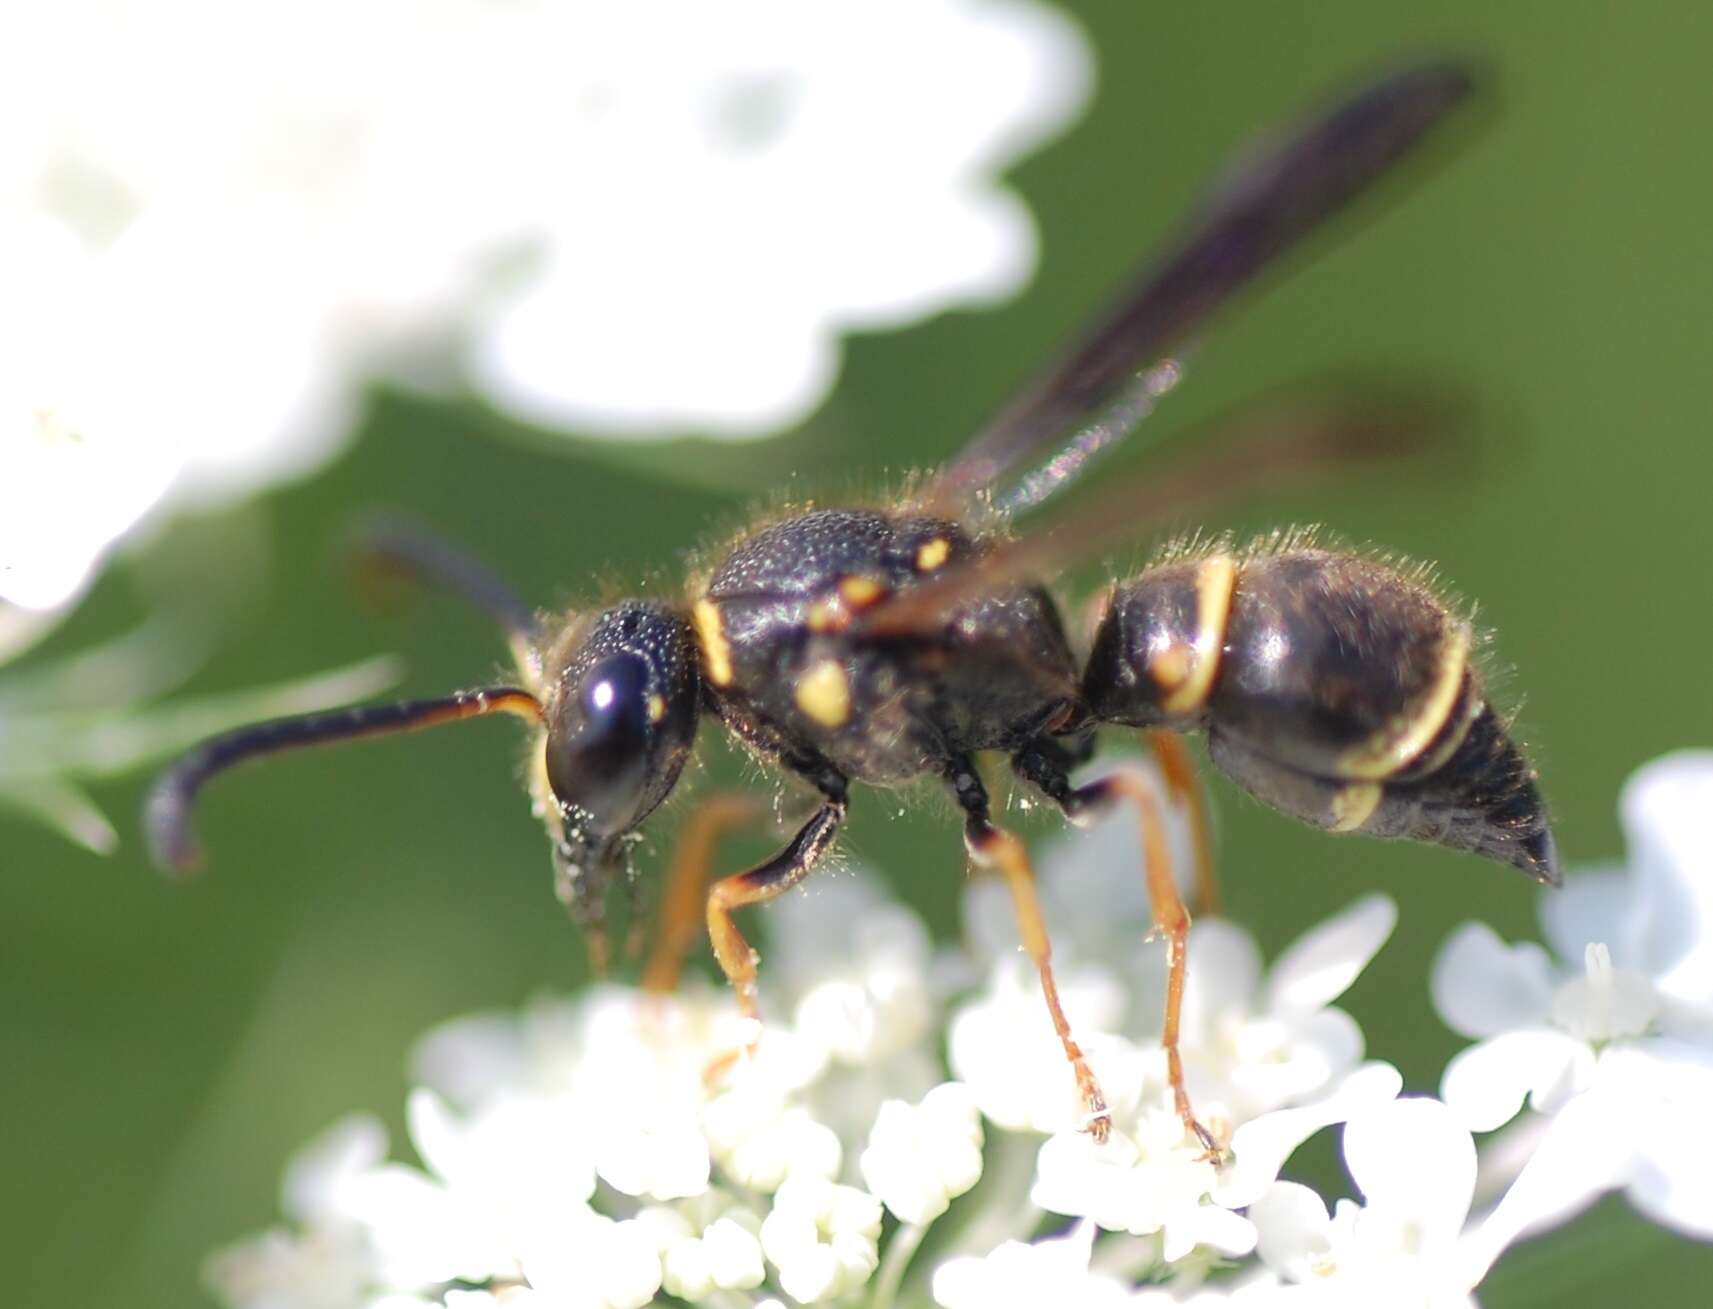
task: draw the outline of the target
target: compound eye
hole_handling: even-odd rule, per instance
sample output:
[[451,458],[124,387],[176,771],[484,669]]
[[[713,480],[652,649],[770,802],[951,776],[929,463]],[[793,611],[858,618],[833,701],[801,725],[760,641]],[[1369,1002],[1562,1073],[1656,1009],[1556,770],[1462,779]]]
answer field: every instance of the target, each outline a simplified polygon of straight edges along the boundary
[[548,779],[557,797],[601,835],[615,835],[629,828],[636,817],[649,781],[650,719],[647,711],[649,667],[641,656],[624,653],[607,657],[589,668],[575,692],[567,695],[549,733],[546,754]]

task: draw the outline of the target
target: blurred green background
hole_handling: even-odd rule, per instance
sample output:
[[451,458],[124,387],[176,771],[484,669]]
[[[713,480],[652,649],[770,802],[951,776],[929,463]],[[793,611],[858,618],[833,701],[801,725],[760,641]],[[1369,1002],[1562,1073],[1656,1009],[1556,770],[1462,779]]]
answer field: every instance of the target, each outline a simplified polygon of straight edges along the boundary
[[[1270,384],[1333,367],[1366,365],[1440,379],[1477,397],[1489,458],[1460,478],[1328,487],[1220,520],[1239,529],[1305,519],[1436,562],[1493,627],[1573,865],[1618,854],[1616,790],[1641,760],[1710,738],[1707,400],[1713,273],[1708,127],[1713,121],[1713,7],[1696,4],[1074,4],[1097,50],[1100,89],[1085,121],[1015,172],[1044,234],[1040,274],[1015,304],[852,343],[835,397],[797,433],[752,447],[587,445],[519,429],[475,406],[376,394],[357,443],[331,471],[214,524],[186,524],[104,579],[78,614],[30,659],[52,660],[138,618],[137,564],[217,535],[266,544],[263,579],[191,689],[206,692],[289,678],[391,649],[407,657],[404,694],[431,694],[491,677],[504,653],[482,621],[433,597],[388,616],[364,611],[346,577],[338,543],[363,510],[397,508],[471,545],[543,604],[576,599],[609,579],[674,587],[684,550],[739,518],[756,493],[870,484],[959,443],[1109,292],[1234,144],[1400,51],[1467,48],[1491,59],[1498,109],[1479,138],[1408,196],[1322,247],[1222,325],[1156,423],[1172,428]],[[543,841],[519,788],[515,730],[487,724],[278,761],[222,780],[202,816],[213,872],[190,885],[165,885],[143,862],[133,820],[142,780],[101,793],[126,842],[105,861],[0,816],[0,1222],[9,1296],[21,1304],[195,1304],[203,1254],[274,1219],[280,1167],[299,1143],[347,1110],[372,1108],[398,1126],[410,1042],[437,1020],[582,982],[583,948],[552,900]],[[1535,893],[1521,877],[1443,852],[1318,837],[1261,811],[1215,780],[1228,907],[1272,951],[1360,893],[1380,887],[1401,902],[1401,929],[1349,998],[1372,1047],[1426,1092],[1459,1042],[1436,1021],[1425,990],[1429,961],[1453,924],[1478,915],[1509,937],[1533,932]],[[1677,1288],[1713,1254],[1647,1228],[1617,1201],[1508,1257],[1481,1293],[1487,1306],[1693,1300]],[[962,848],[938,805],[902,818],[859,795],[849,843],[945,934],[953,929]],[[740,772],[710,731],[702,784]],[[675,822],[653,828],[656,858]]]

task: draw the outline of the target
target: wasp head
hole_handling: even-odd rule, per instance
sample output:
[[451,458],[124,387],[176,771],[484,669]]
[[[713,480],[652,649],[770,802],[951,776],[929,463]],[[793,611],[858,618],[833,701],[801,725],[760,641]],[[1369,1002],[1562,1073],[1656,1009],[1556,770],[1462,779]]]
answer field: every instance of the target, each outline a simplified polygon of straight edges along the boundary
[[620,862],[634,832],[674,788],[693,743],[702,700],[693,636],[686,621],[664,604],[634,600],[622,602],[574,626],[550,663],[545,707],[544,772],[558,810],[564,834],[557,853],[563,894],[579,917],[591,917],[607,876],[589,877],[592,872],[608,873]]

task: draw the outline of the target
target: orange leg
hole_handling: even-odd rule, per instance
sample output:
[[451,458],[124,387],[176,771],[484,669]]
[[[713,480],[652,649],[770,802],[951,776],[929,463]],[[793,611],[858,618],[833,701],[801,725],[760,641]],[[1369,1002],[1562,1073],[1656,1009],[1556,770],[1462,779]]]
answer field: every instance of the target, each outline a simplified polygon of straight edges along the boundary
[[1152,784],[1140,775],[1122,772],[1080,789],[1076,794],[1083,800],[1122,799],[1137,807],[1143,835],[1144,871],[1153,914],[1155,934],[1166,938],[1168,971],[1162,1038],[1175,1106],[1184,1126],[1200,1142],[1210,1157],[1219,1158],[1223,1153],[1214,1136],[1196,1119],[1185,1087],[1179,1043],[1182,1002],[1186,975],[1186,951],[1190,917],[1179,894],[1166,838],[1163,817]]
[[722,835],[757,818],[762,811],[756,801],[742,793],[721,791],[703,798],[689,816],[680,834],[669,869],[654,940],[643,974],[643,989],[654,994],[668,994],[676,989],[685,956],[697,934],[715,848]]
[[1156,729],[1143,732],[1144,739],[1162,772],[1174,803],[1188,809],[1196,858],[1194,881],[1197,913],[1219,914],[1222,906],[1216,882],[1209,820],[1204,794],[1192,760],[1182,738],[1174,732]]
[[1051,946],[1035,886],[1035,878],[1026,849],[1018,837],[972,814],[966,826],[966,843],[977,866],[994,869],[1004,877],[1013,900],[1023,947],[1035,964],[1051,1019],[1072,1068],[1085,1113],[1085,1129],[1100,1143],[1108,1138],[1112,1121],[1103,1094],[1071,1030],[1061,1004],[1051,964]]
[[[707,927],[717,960],[736,993],[742,1014],[759,1023],[756,984],[759,956],[743,936],[732,916],[735,909],[772,900],[803,880],[829,848],[845,818],[848,804],[843,795],[828,796],[814,815],[799,830],[787,847],[767,862],[749,871],[717,880],[710,890],[706,902]],[[715,1060],[705,1074],[714,1081],[744,1050]],[[758,1027],[749,1049],[760,1039]]]

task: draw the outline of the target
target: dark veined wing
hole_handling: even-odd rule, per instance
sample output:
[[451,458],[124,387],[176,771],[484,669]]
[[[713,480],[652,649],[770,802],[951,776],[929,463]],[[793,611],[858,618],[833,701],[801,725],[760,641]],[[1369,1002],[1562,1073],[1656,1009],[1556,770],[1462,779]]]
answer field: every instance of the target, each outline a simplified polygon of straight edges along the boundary
[[1139,372],[1162,359],[1266,267],[1388,171],[1471,93],[1475,79],[1462,64],[1436,61],[1397,72],[1356,93],[1296,131],[1254,152],[1217,185],[1167,255],[1146,266],[1124,295],[1052,366],[1020,394],[976,439],[928,482],[920,502],[931,511],[955,514],[977,493],[1050,443],[1068,438],[1072,427],[1098,419],[1136,383]]
[[1272,494],[1293,484],[1321,481],[1332,474],[1458,448],[1453,435],[1467,428],[1467,407],[1445,392],[1404,392],[1396,387],[1319,382],[1265,395],[1173,442],[1194,447],[1179,459],[1111,481],[1059,524],[996,544],[980,556],[884,598],[858,615],[852,629],[876,637],[922,635],[941,629],[956,609],[995,587],[1045,576],[1214,503],[1225,504],[1257,492]]

